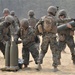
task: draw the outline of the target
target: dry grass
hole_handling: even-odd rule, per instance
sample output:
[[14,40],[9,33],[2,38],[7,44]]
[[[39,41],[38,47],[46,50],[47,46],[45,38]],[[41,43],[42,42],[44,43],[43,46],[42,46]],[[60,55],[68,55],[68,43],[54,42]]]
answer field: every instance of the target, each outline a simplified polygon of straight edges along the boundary
[[[29,67],[31,68],[28,70],[23,69],[16,72],[4,72],[0,71],[0,75],[75,75],[75,65],[72,64],[72,62],[69,48],[67,46],[65,50],[67,53],[62,53],[61,65],[58,67],[60,71],[56,72],[53,72],[52,61],[52,55],[50,49],[48,51],[44,59],[44,62],[42,66],[43,69],[42,70],[38,72],[35,70],[36,66],[34,63],[34,61],[30,63]],[[2,54],[0,51],[0,68],[3,67],[4,67],[4,59]],[[23,45],[19,44],[19,56],[21,59],[21,52],[22,48],[21,50],[22,46]],[[32,55],[30,59],[31,60],[33,60]]]

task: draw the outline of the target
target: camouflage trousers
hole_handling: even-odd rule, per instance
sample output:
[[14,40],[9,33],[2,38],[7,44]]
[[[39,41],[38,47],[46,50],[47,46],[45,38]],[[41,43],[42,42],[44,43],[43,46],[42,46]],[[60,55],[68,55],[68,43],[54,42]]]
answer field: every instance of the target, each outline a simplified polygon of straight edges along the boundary
[[0,49],[4,56],[5,58],[5,46],[1,41],[0,43]]
[[58,41],[60,52],[60,57],[58,58],[61,58],[61,53],[64,48],[66,45],[67,44],[70,50],[72,57],[72,59],[75,63],[75,54],[74,45],[74,41],[73,36],[67,35],[66,37],[65,35],[65,40],[63,41]]
[[29,65],[29,62],[30,52],[31,54],[34,59],[34,60],[37,65],[37,61],[38,59],[39,53],[35,45],[36,44],[32,42],[32,43],[26,46],[27,45],[23,45],[22,54],[22,56],[24,60],[24,65]]
[[57,67],[59,64],[59,52],[57,43],[56,38],[57,37],[55,37],[51,34],[50,36],[50,33],[47,37],[46,35],[44,36],[43,36],[41,48],[41,53],[40,51],[38,62],[39,60],[41,65],[43,63],[43,59],[48,49],[49,44],[50,44],[50,48],[52,53],[53,59],[53,64],[51,64],[55,67]]
[[40,39],[37,35],[35,38],[35,42],[36,44],[35,45],[38,51],[39,49],[40,43]]

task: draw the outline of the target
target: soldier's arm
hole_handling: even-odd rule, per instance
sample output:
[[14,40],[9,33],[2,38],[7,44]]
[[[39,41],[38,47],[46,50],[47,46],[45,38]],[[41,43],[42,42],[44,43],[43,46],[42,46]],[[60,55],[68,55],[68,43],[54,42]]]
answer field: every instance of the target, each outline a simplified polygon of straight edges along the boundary
[[18,40],[20,37],[20,28],[19,30],[15,35],[14,39],[16,43],[17,45],[19,41]]
[[39,25],[43,25],[44,21],[41,19],[40,19],[35,26],[35,31],[36,35],[41,35],[41,33],[39,33],[38,27]]
[[58,18],[57,22],[60,23],[67,23],[74,20],[70,18],[66,18],[59,20]]

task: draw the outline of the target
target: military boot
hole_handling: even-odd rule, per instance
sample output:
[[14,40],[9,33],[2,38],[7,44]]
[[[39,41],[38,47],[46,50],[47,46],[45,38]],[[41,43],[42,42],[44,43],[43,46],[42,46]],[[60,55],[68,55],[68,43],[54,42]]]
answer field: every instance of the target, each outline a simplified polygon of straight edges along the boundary
[[59,71],[57,67],[54,67],[54,72],[55,72]]
[[40,71],[42,69],[41,64],[38,64],[37,68],[35,69],[38,71]]
[[36,70],[39,71],[42,69],[40,62],[41,61],[37,61],[38,63]]

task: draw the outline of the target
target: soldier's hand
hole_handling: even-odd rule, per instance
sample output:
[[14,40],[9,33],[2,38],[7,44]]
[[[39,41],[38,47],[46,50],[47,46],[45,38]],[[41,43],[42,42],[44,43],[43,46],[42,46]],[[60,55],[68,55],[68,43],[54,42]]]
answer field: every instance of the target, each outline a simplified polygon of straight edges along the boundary
[[70,28],[72,28],[72,26],[68,23],[67,22],[67,27]]

